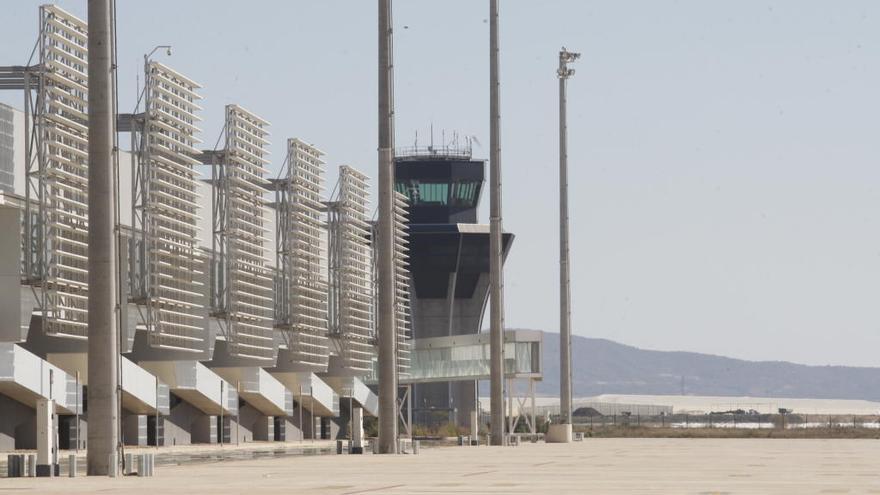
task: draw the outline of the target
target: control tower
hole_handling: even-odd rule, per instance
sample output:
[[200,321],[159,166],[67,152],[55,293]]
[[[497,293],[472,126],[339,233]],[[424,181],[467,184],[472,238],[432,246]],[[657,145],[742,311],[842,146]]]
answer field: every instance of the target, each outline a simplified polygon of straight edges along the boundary
[[[395,189],[409,198],[409,222],[412,328],[414,339],[474,334],[480,332],[484,313],[488,302],[489,280],[489,224],[478,223],[477,208],[479,204],[485,173],[485,160],[472,159],[471,146],[451,146],[398,149],[395,161]],[[457,381],[414,384],[412,392],[413,420],[414,424],[435,425],[451,422],[463,427],[469,427],[470,415],[477,403],[477,381]],[[504,233],[503,247],[505,257],[513,240],[513,234]],[[440,363],[451,361],[438,356]]]

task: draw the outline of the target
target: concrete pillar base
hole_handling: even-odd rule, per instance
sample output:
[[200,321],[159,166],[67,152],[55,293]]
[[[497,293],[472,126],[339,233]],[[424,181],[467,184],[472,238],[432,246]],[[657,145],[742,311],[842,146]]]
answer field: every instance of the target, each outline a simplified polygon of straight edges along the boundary
[[572,442],[572,424],[550,424],[545,437],[545,443],[568,443]]

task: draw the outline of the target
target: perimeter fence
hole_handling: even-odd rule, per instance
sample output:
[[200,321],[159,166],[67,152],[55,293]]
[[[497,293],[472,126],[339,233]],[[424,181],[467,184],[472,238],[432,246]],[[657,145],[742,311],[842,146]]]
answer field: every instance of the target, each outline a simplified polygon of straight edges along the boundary
[[623,413],[607,415],[573,416],[573,423],[577,426],[591,428],[622,427],[695,428],[785,429],[810,428],[857,428],[880,429],[880,415],[839,415],[817,414],[758,414],[748,413],[670,414],[648,415]]

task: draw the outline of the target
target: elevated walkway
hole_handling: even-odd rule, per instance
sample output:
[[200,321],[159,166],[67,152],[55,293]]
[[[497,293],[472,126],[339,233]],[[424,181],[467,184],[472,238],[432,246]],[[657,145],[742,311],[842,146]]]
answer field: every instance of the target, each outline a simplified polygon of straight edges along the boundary
[[[411,366],[408,374],[399,376],[400,385],[439,382],[474,381],[490,379],[489,333],[474,334],[416,339],[412,340],[411,355]],[[509,330],[504,332],[505,379],[527,379],[540,380],[542,376],[542,358],[543,332],[530,330]],[[375,371],[367,379],[368,384],[377,384]]]
[[219,415],[221,411],[226,415],[235,415],[238,409],[238,397],[235,387],[198,361],[141,361],[138,365],[160,378],[162,382],[167,383],[169,388],[174,394],[208,415]]
[[313,415],[320,417],[334,417],[339,415],[339,396],[335,393],[333,388],[315,374],[307,371],[292,372],[284,371],[272,371],[271,375],[283,384],[291,393],[294,399]]
[[82,414],[82,385],[77,386],[76,379],[61,368],[46,361],[16,344],[4,341],[0,346],[0,393],[34,409],[39,399],[54,399],[56,406],[56,413],[64,415]]

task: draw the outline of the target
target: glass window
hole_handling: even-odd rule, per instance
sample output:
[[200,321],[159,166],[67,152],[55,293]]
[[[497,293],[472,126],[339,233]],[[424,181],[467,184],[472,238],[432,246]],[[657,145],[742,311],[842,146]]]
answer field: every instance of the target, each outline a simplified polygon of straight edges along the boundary
[[419,203],[433,203],[443,205],[447,204],[448,200],[448,183],[421,183],[419,186]]
[[421,182],[417,180],[402,182],[397,182],[395,186],[396,191],[405,194],[411,203],[415,205],[447,205],[449,201],[449,183],[443,182]]
[[452,196],[450,201],[452,205],[457,206],[470,207],[474,206],[476,199],[476,194],[478,183],[474,181],[463,181],[461,182],[456,182],[452,184]]

